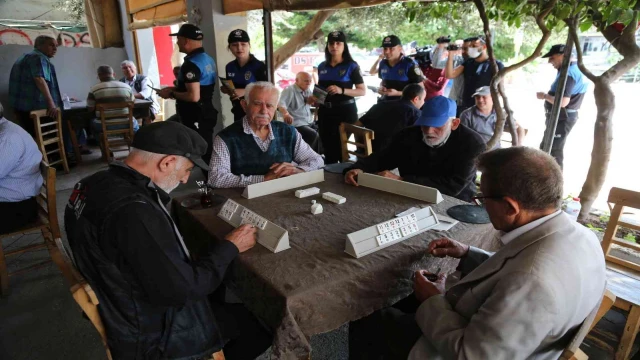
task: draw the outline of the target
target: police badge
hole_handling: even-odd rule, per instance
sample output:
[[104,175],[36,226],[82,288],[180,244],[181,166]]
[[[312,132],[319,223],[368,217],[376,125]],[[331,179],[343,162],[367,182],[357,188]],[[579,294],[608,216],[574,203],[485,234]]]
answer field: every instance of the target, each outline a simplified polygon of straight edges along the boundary
[[403,69],[399,69],[398,72],[399,75],[402,76],[405,74],[405,70]]
[[346,69],[342,69],[339,71],[339,75],[341,76],[344,76],[346,73]]
[[241,37],[242,35],[242,31],[240,30],[236,30],[235,32],[235,36],[237,37]]
[[251,78],[252,74],[250,71],[247,71],[244,76],[245,80],[249,80]]

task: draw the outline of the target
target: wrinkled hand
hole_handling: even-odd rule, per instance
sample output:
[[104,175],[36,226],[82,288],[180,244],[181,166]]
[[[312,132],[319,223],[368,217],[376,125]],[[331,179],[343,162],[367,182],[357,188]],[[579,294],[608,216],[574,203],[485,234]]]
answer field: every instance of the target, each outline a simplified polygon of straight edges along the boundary
[[157,95],[164,99],[168,99],[171,98],[171,93],[173,92],[174,88],[172,87],[168,87],[161,89],[158,92],[157,90]]
[[430,242],[426,252],[437,257],[442,257],[449,256],[455,258],[461,258],[467,255],[469,249],[469,245],[463,244],[455,240],[447,238],[440,238]]
[[378,94],[382,95],[386,95],[387,91],[388,91],[386,87],[382,86],[381,85],[378,89]]
[[221,86],[220,88],[221,92],[227,95],[231,95],[232,93],[232,91],[228,88],[225,86]]
[[54,107],[49,107],[47,110],[47,116],[51,117],[53,119],[57,119],[57,116],[59,111],[57,107],[53,106]]
[[257,230],[254,226],[246,224],[240,226],[234,230],[230,233],[226,235],[225,239],[229,241],[235,245],[238,249],[240,253],[244,252],[250,249],[255,246],[256,242],[256,238]]
[[333,95],[337,94],[341,94],[343,89],[335,85],[331,85],[326,88],[328,89],[326,89],[329,94]]
[[269,172],[264,176],[264,180],[267,181],[276,179],[284,177],[303,172],[304,171],[296,167],[290,163],[282,162],[284,163],[274,163],[270,168]]
[[294,119],[289,113],[283,116],[284,123],[291,125],[293,123]]
[[315,106],[317,101],[317,98],[313,96],[308,96],[306,100],[306,103],[310,105]]
[[379,172],[378,171],[377,175],[387,178],[393,179],[396,180],[402,180],[402,177],[396,175],[390,171],[386,170],[383,171]]
[[350,169],[345,175],[345,183],[350,185],[359,186],[357,182],[356,178],[358,174],[363,173],[363,170],[359,169]]
[[537,99],[544,100],[545,98],[546,93],[544,92],[537,92],[536,95]]
[[421,303],[433,296],[445,293],[445,288],[446,274],[438,274],[438,280],[434,282],[428,280],[426,275],[432,274],[425,270],[417,270],[414,275],[414,292],[416,297]]

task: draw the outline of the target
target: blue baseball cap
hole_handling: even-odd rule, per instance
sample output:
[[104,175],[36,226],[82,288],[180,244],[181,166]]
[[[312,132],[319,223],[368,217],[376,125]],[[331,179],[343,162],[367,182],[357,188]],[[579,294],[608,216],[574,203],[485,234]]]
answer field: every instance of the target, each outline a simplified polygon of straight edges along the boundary
[[436,96],[426,101],[423,106],[421,116],[416,120],[415,125],[419,126],[438,127],[442,126],[451,118],[455,118],[456,116],[457,105],[453,100],[443,96]]

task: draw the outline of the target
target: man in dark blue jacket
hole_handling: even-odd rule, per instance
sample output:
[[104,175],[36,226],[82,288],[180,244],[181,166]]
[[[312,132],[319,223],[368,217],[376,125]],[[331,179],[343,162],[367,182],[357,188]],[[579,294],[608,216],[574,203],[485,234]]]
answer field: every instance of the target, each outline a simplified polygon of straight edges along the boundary
[[[224,348],[226,359],[249,359],[260,355],[270,345],[270,339],[243,307],[216,302],[209,302],[208,296],[219,288],[230,264],[238,254],[252,248],[256,241],[256,229],[247,225],[241,226],[227,235],[224,241],[212,243],[207,254],[194,259],[187,248],[179,230],[164,206],[170,199],[168,193],[187,180],[194,165],[209,170],[201,158],[206,149],[206,143],[196,132],[177,122],[159,122],[147,125],[136,134],[130,155],[121,163],[112,163],[108,170],[101,171],[80,181],[75,187],[65,211],[65,226],[75,263],[96,294],[100,303],[98,309],[105,326],[108,346],[114,359],[207,359]],[[244,342],[245,336],[250,338],[249,344]]]
[[[478,133],[460,124],[460,119],[456,118],[456,103],[452,100],[439,95],[425,102],[420,116],[413,127],[406,128],[395,136],[388,147],[365,158],[361,158],[349,169],[345,171],[345,182],[357,186],[356,176],[362,172],[375,173],[382,176],[435,188],[444,194],[469,202],[476,192],[475,180],[476,172],[475,158],[485,150],[485,144]],[[399,169],[400,177],[389,170]]]

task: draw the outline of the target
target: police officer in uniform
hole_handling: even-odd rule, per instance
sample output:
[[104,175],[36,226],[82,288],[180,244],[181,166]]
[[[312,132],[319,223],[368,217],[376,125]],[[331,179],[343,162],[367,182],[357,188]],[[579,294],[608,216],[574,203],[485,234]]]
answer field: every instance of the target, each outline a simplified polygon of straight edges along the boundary
[[400,39],[394,35],[389,35],[383,39],[382,45],[383,49],[383,53],[378,61],[375,62],[370,70],[370,74],[374,75],[377,73],[382,82],[378,92],[381,96],[380,101],[397,100],[401,98],[404,87],[411,83],[416,83],[421,84],[425,78],[418,64],[411,58],[404,56]]
[[257,60],[250,52],[250,39],[248,33],[241,29],[236,29],[229,34],[228,39],[228,48],[236,58],[226,65],[226,77],[233,82],[235,90],[231,90],[221,86],[221,91],[230,96],[233,105],[232,112],[234,115],[234,122],[241,122],[245,114],[240,102],[244,95],[244,89],[249,84],[258,81],[268,81],[266,65],[261,61]]
[[[568,75],[566,84],[562,99],[560,111],[554,139],[551,150],[551,154],[562,168],[563,165],[563,149],[566,142],[566,138],[578,119],[578,112],[588,87],[580,70],[575,62],[571,62],[568,71]],[[537,98],[544,101],[545,110],[548,126],[549,122],[549,116],[554,103],[557,86],[560,75],[560,70],[564,57],[565,45],[561,44],[557,44],[552,46],[549,52],[542,57],[549,58],[548,62],[558,71],[557,77],[552,84],[548,93],[540,92],[537,93]]]
[[365,96],[366,88],[358,65],[351,56],[348,47],[345,34],[340,31],[334,31],[328,35],[324,61],[318,65],[319,87],[326,90],[328,94],[323,105],[318,108],[319,135],[324,148],[325,164],[332,164],[341,160],[341,146],[339,128],[341,122],[354,123],[358,120],[357,108],[355,102],[354,96]]
[[207,141],[208,147],[203,159],[207,164],[211,156],[213,137],[213,131],[217,122],[217,111],[213,106],[213,95],[216,79],[216,65],[214,60],[206,53],[202,46],[203,32],[193,24],[183,24],[177,33],[170,34],[170,36],[177,36],[177,42],[180,52],[187,54],[179,72],[176,87],[168,87],[159,91],[158,95],[165,99],[170,98],[176,99],[176,110],[183,124],[195,130]]

